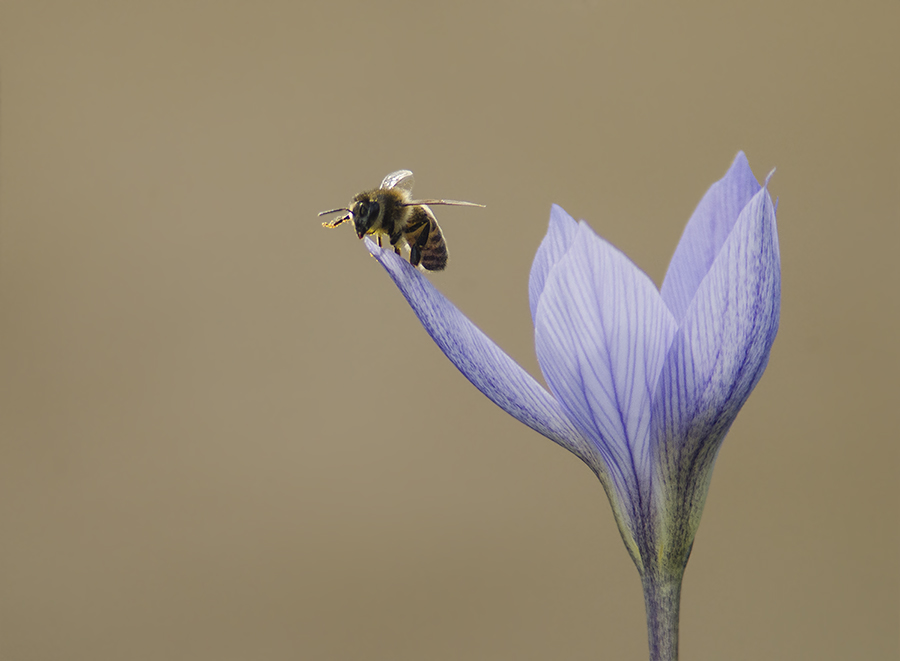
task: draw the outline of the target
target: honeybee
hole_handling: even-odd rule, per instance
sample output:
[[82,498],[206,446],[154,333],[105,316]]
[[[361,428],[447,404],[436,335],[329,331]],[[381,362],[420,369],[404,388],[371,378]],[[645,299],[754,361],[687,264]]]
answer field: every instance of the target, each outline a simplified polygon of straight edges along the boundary
[[395,252],[399,255],[404,244],[409,248],[409,263],[425,270],[433,271],[444,270],[449,255],[441,229],[428,205],[442,205],[483,207],[484,205],[469,202],[450,200],[411,200],[411,193],[414,182],[413,172],[406,170],[400,170],[389,174],[383,179],[380,188],[360,193],[353,198],[350,208],[339,208],[321,212],[319,216],[342,212],[347,214],[323,224],[324,228],[334,228],[346,221],[353,221],[357,235],[360,239],[367,235],[376,235],[378,246],[382,246],[382,236],[387,236]]

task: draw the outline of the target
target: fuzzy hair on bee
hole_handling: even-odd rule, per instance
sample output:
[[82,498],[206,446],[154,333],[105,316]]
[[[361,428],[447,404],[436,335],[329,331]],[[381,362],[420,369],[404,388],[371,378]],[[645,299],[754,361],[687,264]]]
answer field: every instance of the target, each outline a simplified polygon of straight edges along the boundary
[[428,271],[438,271],[446,268],[448,253],[442,230],[428,205],[466,206],[484,207],[475,203],[451,200],[414,200],[410,197],[415,178],[410,170],[399,170],[386,176],[379,188],[357,194],[351,201],[349,208],[339,208],[321,212],[319,216],[335,213],[347,212],[342,216],[322,224],[325,228],[333,228],[351,220],[360,239],[367,235],[374,235],[382,247],[382,237],[387,237],[395,252],[399,255],[403,247],[407,247],[409,261],[412,265]]

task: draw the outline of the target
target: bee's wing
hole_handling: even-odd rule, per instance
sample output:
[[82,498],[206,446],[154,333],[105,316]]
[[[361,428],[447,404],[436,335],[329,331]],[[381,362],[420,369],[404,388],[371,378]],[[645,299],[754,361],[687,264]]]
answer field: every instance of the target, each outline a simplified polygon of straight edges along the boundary
[[428,200],[420,200],[410,201],[402,206],[421,205],[436,205],[459,206],[467,206],[484,208],[485,205],[470,202],[453,200],[439,200],[432,199]]
[[410,193],[414,183],[414,176],[412,172],[408,170],[398,170],[387,175],[383,180],[380,188],[384,189],[393,188],[398,188]]

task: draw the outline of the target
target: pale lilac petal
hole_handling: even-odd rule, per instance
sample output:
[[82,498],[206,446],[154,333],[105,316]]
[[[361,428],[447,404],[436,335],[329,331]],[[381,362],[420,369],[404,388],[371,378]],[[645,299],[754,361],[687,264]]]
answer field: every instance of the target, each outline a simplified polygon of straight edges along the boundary
[[676,330],[675,322],[651,280],[620,251],[594,233],[586,223],[580,223],[574,242],[547,278],[536,314],[536,347],[538,359],[549,386],[575,423],[597,443],[617,488],[633,492],[640,477],[650,474],[648,446],[652,397],[668,346]]
[[426,330],[442,351],[470,382],[498,406],[523,423],[574,453],[590,465],[597,463],[595,451],[571,422],[558,402],[531,376],[479,329],[433,286],[420,272],[390,250],[383,250],[367,238],[366,247],[385,269],[406,299]]
[[529,283],[529,295],[532,318],[534,322],[540,297],[543,292],[546,280],[549,273],[571,246],[578,229],[578,223],[559,206],[552,204],[548,231],[537,251],[530,274]]
[[683,323],[673,341],[660,378],[653,406],[653,438],[655,473],[654,493],[667,501],[659,504],[669,529],[670,546],[688,548],[699,521],[714,461],[724,436],[765,369],[779,323],[780,299],[780,260],[774,207],[766,189],[756,194],[743,210],[685,313]]
[[661,295],[680,325],[685,313],[697,289],[730,233],[739,215],[750,200],[760,189],[743,152],[739,152],[725,177],[713,185],[702,199],[686,226],[672,259],[661,289]]

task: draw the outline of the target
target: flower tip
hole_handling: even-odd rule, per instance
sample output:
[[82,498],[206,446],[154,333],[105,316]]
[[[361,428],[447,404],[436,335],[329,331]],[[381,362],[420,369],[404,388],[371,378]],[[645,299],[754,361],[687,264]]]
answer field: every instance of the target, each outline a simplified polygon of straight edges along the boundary
[[550,222],[551,226],[557,224],[574,225],[576,221],[559,205],[555,203],[551,204]]
[[[390,260],[397,257],[392,250],[386,250],[377,244],[377,243],[367,236],[362,238],[371,255],[386,268],[389,269],[396,264]],[[398,260],[402,262],[404,260]]]
[[768,174],[765,179],[763,186],[763,188],[766,188],[769,182],[769,181],[775,173],[777,168],[773,168]]
[[372,255],[377,257],[383,252],[383,248],[377,245],[375,241],[374,241],[368,237],[363,237],[366,247]]
[[421,276],[419,269],[413,266],[405,259],[395,253],[393,249],[385,248],[377,245],[377,243],[368,237],[363,238],[370,253],[392,277],[396,282],[399,277],[407,277],[411,274],[415,274]]
[[746,167],[748,169],[750,169],[749,161],[744,151],[743,150],[739,150],[734,159],[731,167],[738,165]]
[[551,210],[548,230],[548,234],[559,234],[562,236],[566,236],[577,229],[578,223],[575,219],[564,210],[561,206],[554,203],[551,206]]

